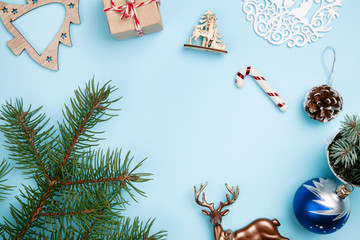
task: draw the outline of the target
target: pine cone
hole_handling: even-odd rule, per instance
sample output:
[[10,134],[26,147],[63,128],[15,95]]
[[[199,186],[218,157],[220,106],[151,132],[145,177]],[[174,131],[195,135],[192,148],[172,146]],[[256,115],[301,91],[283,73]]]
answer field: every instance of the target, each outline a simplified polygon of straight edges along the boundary
[[305,97],[304,106],[305,110],[312,119],[322,122],[328,122],[335,118],[339,113],[342,109],[343,103],[343,99],[340,95],[338,91],[333,87],[328,85],[315,86]]

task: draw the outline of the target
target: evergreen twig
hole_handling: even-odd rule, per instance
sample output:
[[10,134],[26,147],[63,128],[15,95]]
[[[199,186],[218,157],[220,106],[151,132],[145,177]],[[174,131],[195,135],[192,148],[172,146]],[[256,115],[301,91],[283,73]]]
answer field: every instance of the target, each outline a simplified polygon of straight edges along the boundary
[[131,223],[119,214],[119,209],[124,210],[128,202],[125,198],[125,193],[136,201],[135,194],[146,195],[133,184],[148,181],[149,174],[135,172],[142,165],[143,161],[132,167],[133,159],[128,151],[124,159],[120,150],[108,151],[90,149],[98,145],[100,132],[93,130],[97,124],[108,120],[115,116],[116,109],[110,109],[111,105],[120,99],[110,100],[109,96],[116,90],[107,83],[101,87],[92,80],[86,86],[84,90],[79,89],[75,91],[75,98],[70,99],[70,106],[65,105],[63,121],[58,123],[57,135],[53,126],[46,128],[49,121],[44,114],[40,113],[41,107],[34,110],[29,107],[25,112],[22,100],[16,100],[15,104],[8,102],[2,107],[0,120],[4,123],[0,125],[0,131],[4,133],[6,139],[5,144],[10,153],[10,159],[15,160],[18,168],[24,170],[24,174],[34,179],[37,187],[24,186],[24,190],[20,192],[20,196],[16,198],[21,208],[10,205],[10,210],[13,220],[5,218],[0,234],[5,239],[17,240],[26,239],[101,239],[118,240],[127,239],[162,239],[166,236],[163,231],[150,235],[153,220],[143,223],[137,218]]
[[360,169],[356,166],[360,166],[360,117],[355,115],[352,116],[346,116],[342,124],[340,131],[338,135],[334,140],[334,142],[330,145],[329,149],[330,157],[335,159],[335,165],[342,164],[346,168],[355,168],[351,173],[354,177],[356,181],[360,183]]
[[355,179],[359,184],[360,182],[360,166],[359,164],[359,168],[354,169],[353,172],[354,177],[355,175]]
[[8,173],[12,170],[12,166],[11,168],[9,164],[8,164],[6,160],[2,160],[0,163],[0,202],[5,200],[5,195],[8,195],[11,190],[12,190],[13,186],[11,186],[4,184],[7,180],[8,179],[4,179]]
[[334,144],[330,148],[330,156],[336,159],[336,164],[342,163],[346,168],[353,165],[358,161],[360,154],[360,118],[357,116],[346,116],[342,124],[339,135],[340,135],[340,138],[335,140]]
[[356,145],[350,143],[345,139],[338,139],[331,147],[331,152],[332,152],[330,156],[336,159],[335,164],[337,164],[342,163],[345,167],[346,168],[353,165],[357,160],[357,152]]

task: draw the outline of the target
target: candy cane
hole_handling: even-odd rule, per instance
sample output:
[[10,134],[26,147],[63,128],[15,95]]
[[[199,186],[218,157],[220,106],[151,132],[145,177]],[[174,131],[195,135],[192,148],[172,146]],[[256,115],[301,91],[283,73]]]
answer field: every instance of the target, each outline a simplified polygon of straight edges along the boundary
[[255,68],[251,67],[245,67],[240,70],[237,74],[236,81],[237,86],[240,88],[244,86],[244,78],[248,75],[252,76],[264,91],[279,108],[281,111],[285,112],[288,108],[286,104],[284,102],[266,80]]

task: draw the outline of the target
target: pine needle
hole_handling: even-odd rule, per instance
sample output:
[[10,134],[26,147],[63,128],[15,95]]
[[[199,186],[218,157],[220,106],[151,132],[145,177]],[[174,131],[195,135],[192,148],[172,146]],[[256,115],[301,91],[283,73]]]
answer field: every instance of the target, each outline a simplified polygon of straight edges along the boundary
[[4,183],[8,180],[3,178],[12,170],[12,166],[11,168],[9,164],[8,164],[6,160],[2,160],[0,163],[0,202],[5,200],[5,195],[9,195],[9,192],[15,187],[4,184]]

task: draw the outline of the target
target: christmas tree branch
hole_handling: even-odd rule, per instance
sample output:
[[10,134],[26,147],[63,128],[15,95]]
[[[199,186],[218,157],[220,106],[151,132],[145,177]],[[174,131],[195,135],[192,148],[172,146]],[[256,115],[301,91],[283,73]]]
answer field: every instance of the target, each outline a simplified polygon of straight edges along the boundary
[[[138,190],[135,186],[131,185],[131,182],[145,182],[150,180],[146,178],[151,174],[135,173],[135,172],[142,164],[145,159],[130,169],[130,165],[133,160],[129,151],[123,160],[121,156],[122,150],[107,151],[99,150],[83,153],[78,160],[69,165],[66,172],[64,172],[64,177],[58,184],[62,186],[74,186],[88,184],[104,184],[110,187],[115,187],[120,190],[123,189],[127,190],[126,184],[128,184],[139,194],[144,196],[143,192]],[[68,171],[72,172],[77,174],[68,174]],[[102,170],[106,168],[106,172]],[[131,196],[133,195],[129,192],[128,192]]]
[[89,238],[90,234],[93,230],[93,229],[99,220],[101,215],[102,215],[105,209],[101,209],[98,214],[96,218],[95,218],[93,222],[90,226],[89,228],[85,233],[83,238],[80,239],[84,240],[87,240]]
[[154,218],[153,220],[149,220],[145,223],[140,221],[139,218],[135,218],[132,222],[129,218],[122,218],[124,219],[120,220],[118,226],[120,227],[117,229],[111,229],[112,231],[107,232],[108,239],[124,240],[135,239],[148,240],[163,239],[166,235],[164,231],[159,231],[158,233],[150,235],[150,229],[151,229],[154,222]]
[[157,240],[164,239],[166,235],[166,231],[160,231],[154,234],[150,234],[150,231],[154,223],[154,219],[150,219],[145,223],[139,220],[138,216],[133,220],[123,217],[119,220],[97,219],[97,221],[90,227],[95,228],[98,226],[103,226],[103,232],[96,232],[90,231],[85,233],[83,237],[78,239],[85,240],[93,239],[120,240],[127,240],[131,239],[142,240]]
[[[70,100],[71,107],[65,106],[65,110],[63,111],[64,119],[63,123],[59,124],[60,136],[64,153],[61,165],[64,167],[70,159],[73,154],[90,147],[95,146],[97,141],[102,140],[95,137],[97,133],[90,130],[98,123],[108,120],[115,116],[104,111],[117,111],[114,109],[110,109],[109,106],[120,99],[120,98],[113,100],[109,100],[109,95],[116,90],[115,88],[110,86],[109,82],[100,88],[98,83],[96,86],[93,80],[86,84],[85,91],[79,89],[75,91],[75,98]],[[103,119],[104,114],[108,118]]]
[[358,168],[354,169],[352,173],[355,177],[355,180],[358,182],[360,182],[360,164],[358,164]]
[[350,144],[346,139],[338,139],[330,148],[330,156],[335,159],[336,159],[335,164],[343,163],[345,167],[347,167],[352,165],[355,163],[357,159],[357,155],[355,145]]
[[23,238],[31,226],[37,219],[40,214],[40,213],[47,201],[47,200],[51,194],[54,190],[54,184],[57,182],[55,181],[54,181],[50,183],[48,188],[42,195],[41,200],[38,205],[34,210],[30,217],[28,218],[27,222],[21,230],[17,235],[16,240],[19,240]]
[[[142,161],[132,168],[131,163],[133,159],[128,152],[123,160],[121,150],[107,151],[100,150],[92,151],[90,147],[97,146],[99,132],[91,130],[99,123],[108,120],[116,115],[107,113],[116,110],[110,108],[110,105],[120,99],[110,100],[109,95],[116,90],[107,83],[101,87],[92,80],[88,83],[83,91],[79,89],[75,91],[75,98],[70,99],[70,107],[66,106],[63,112],[64,120],[58,123],[59,130],[56,136],[52,127],[44,131],[47,121],[44,114],[38,114],[41,108],[24,111],[22,101],[18,100],[13,106],[11,102],[2,107],[0,119],[4,122],[0,127],[6,138],[6,146],[10,153],[11,159],[17,161],[19,169],[24,169],[26,174],[31,174],[36,183],[37,189],[25,185],[20,197],[15,197],[21,208],[10,205],[10,211],[13,221],[4,218],[4,224],[0,226],[0,235],[4,239],[18,240],[33,239],[100,239],[112,240],[145,239],[161,239],[165,236],[163,231],[150,236],[150,231],[153,221],[149,221],[145,224],[136,219],[131,223],[127,220],[118,221],[117,219],[124,219],[119,212],[125,210],[125,206],[130,203],[123,197],[128,195],[136,201],[135,194],[146,195],[134,185],[149,180],[146,173],[137,173],[137,169],[142,165]],[[0,163],[0,178],[4,171]],[[3,185],[0,179],[0,193]]]
[[360,133],[358,127],[358,125],[354,122],[357,120],[353,120],[355,121],[350,122],[350,126],[353,130],[353,131],[356,135],[359,139]]
[[5,185],[4,182],[8,181],[5,179],[3,179],[12,169],[8,163],[7,164],[6,160],[2,160],[0,163],[0,202],[4,200],[5,200],[4,194],[5,195],[7,195],[9,191],[11,191],[13,187],[11,186]]
[[85,210],[73,212],[67,212],[51,213],[47,213],[39,214],[40,217],[57,216],[73,215],[77,215],[93,213],[97,211],[97,209],[87,209]]
[[137,176],[132,176],[127,174],[129,173],[125,173],[125,175],[119,177],[107,178],[98,179],[84,180],[76,181],[64,182],[60,182],[59,184],[64,186],[77,185],[93,183],[97,183],[112,182],[121,182],[125,189],[125,182],[130,181],[134,181],[139,179],[139,177]]
[[63,166],[67,163],[74,148],[76,143],[77,143],[81,134],[85,133],[86,129],[85,127],[94,113],[96,109],[100,109],[104,108],[99,104],[101,104],[101,100],[97,97],[97,98],[88,111],[87,115],[85,117],[79,125],[77,129],[75,129],[74,134],[73,140],[68,148],[68,149],[62,162],[62,166]]
[[356,115],[350,116],[346,115],[348,116],[345,116],[345,121],[342,121],[342,125],[340,133],[345,137],[348,142],[353,143],[358,143],[360,138],[360,118],[357,116]]
[[31,111],[31,106],[24,112],[23,107],[22,100],[16,100],[14,107],[11,102],[7,102],[0,111],[2,116],[0,118],[6,123],[0,125],[0,129],[4,134],[6,138],[5,145],[12,153],[10,159],[14,160],[24,166],[19,167],[19,164],[17,167],[25,170],[24,173],[33,175],[41,173],[50,183],[51,179],[50,175],[46,169],[44,160],[46,149],[46,140],[48,140],[53,128],[52,127],[47,130],[42,131],[48,122],[45,118],[45,114],[38,114],[41,108]]
[[26,138],[30,145],[32,149],[33,153],[38,160],[40,168],[41,168],[42,172],[45,176],[46,180],[50,182],[52,181],[52,179],[45,168],[44,164],[39,153],[36,148],[34,144],[34,138],[36,135],[35,129],[34,128],[25,126],[24,117],[26,116],[27,112],[23,112],[19,117],[19,122],[20,126],[26,137]]
[[344,121],[342,122],[342,126],[338,137],[330,147],[330,156],[336,160],[335,163],[336,164],[342,163],[346,168],[353,166],[358,160],[358,156],[360,153],[360,145],[359,147],[360,141],[360,120],[358,116],[354,115],[355,116],[346,116]]

